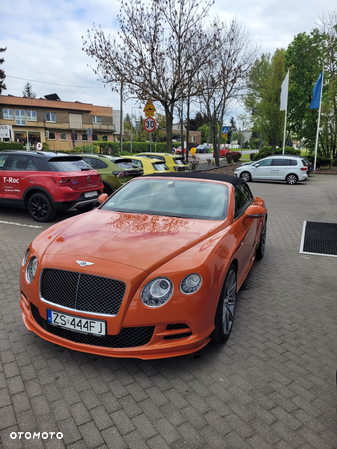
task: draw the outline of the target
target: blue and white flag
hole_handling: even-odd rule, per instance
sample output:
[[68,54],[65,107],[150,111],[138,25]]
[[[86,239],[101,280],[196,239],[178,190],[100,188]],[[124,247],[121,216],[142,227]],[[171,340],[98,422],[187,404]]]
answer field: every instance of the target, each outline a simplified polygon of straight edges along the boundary
[[318,109],[320,108],[321,94],[322,86],[322,82],[323,72],[321,72],[318,79],[315,84],[313,91],[313,97],[309,107],[311,108],[309,109]]

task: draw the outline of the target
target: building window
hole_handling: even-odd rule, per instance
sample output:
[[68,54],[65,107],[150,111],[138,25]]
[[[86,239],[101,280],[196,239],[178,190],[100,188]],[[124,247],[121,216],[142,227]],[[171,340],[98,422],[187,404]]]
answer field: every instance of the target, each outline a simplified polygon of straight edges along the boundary
[[93,116],[93,123],[101,123],[101,116]]
[[26,124],[25,115],[25,111],[23,110],[15,110],[15,116],[16,124],[19,125],[24,125]]
[[107,135],[103,135],[102,137],[102,141],[103,141],[107,142],[108,140],[108,136]]
[[98,135],[97,134],[93,134],[92,137],[92,141],[98,141]]
[[46,122],[52,122],[56,123],[56,114],[54,113],[46,112]]
[[191,138],[191,142],[196,142],[196,136],[192,136]]
[[3,109],[3,118],[9,120],[14,120],[14,113],[13,109]]
[[49,130],[49,134],[48,139],[51,140],[56,140],[55,132],[50,132]]
[[28,110],[26,111],[27,121],[37,121],[37,115],[36,111],[32,110]]
[[60,133],[60,140],[66,141],[67,139],[67,133]]
[[83,133],[82,136],[82,141],[88,141],[88,137],[86,133]]

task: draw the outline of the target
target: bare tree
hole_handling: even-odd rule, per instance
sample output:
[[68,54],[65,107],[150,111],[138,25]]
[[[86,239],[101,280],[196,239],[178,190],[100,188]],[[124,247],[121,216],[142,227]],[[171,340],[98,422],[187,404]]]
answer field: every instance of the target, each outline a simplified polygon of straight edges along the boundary
[[96,61],[97,67],[93,69],[100,77],[103,82],[110,83],[113,90],[117,91],[123,79],[123,86],[125,93],[135,97],[144,102],[149,99],[159,102],[164,109],[166,118],[167,144],[168,150],[172,149],[172,129],[174,110],[175,105],[186,97],[187,90],[191,97],[197,94],[197,84],[192,81],[203,66],[208,64],[216,48],[216,43],[220,32],[215,24],[213,31],[206,36],[203,30],[203,23],[214,0],[151,0],[145,4],[145,0],[121,1],[121,7],[118,19],[120,30],[117,36],[106,36],[100,27],[88,32],[87,39],[83,41],[83,50]]
[[217,24],[217,28],[221,28],[221,32],[219,38],[220,51],[216,53],[210,64],[200,75],[200,81],[203,99],[211,127],[213,145],[216,164],[219,165],[219,156],[218,137],[220,139],[222,129],[223,119],[226,109],[233,100],[237,100],[244,90],[246,86],[246,78],[256,58],[258,51],[258,47],[253,47],[250,43],[249,31],[234,19],[228,26],[225,24]]

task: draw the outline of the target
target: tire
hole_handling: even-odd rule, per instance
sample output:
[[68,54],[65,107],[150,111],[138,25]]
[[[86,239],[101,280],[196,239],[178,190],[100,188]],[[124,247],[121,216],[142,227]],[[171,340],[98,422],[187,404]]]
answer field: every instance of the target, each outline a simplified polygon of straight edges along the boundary
[[102,192],[108,194],[109,197],[114,191],[113,188],[108,184],[109,183],[103,182],[104,190],[104,192]]
[[267,219],[265,219],[262,230],[260,241],[258,247],[256,251],[256,257],[257,259],[261,259],[264,257],[266,240],[267,224]]
[[289,174],[286,176],[286,180],[287,184],[291,185],[295,185],[297,183],[298,179],[297,175],[295,174]]
[[215,328],[211,335],[212,339],[215,343],[223,343],[227,341],[232,330],[235,313],[237,296],[237,290],[236,269],[233,263],[231,264],[227,273],[221,293],[215,316]]
[[245,171],[240,174],[240,178],[244,180],[246,182],[247,182],[251,181],[252,177],[251,179],[251,174],[249,172]]
[[27,205],[28,211],[30,215],[35,221],[40,222],[46,222],[51,220],[55,217],[56,213],[55,209],[49,199],[45,194],[41,193],[34,193],[29,199]]

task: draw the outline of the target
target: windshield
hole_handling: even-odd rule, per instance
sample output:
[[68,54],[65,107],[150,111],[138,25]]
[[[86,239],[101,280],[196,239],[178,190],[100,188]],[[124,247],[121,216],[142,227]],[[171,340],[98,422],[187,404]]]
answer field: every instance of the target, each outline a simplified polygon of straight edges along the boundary
[[227,186],[218,183],[192,180],[170,179],[153,179],[139,178],[127,184],[110,197],[106,203],[102,206],[102,210],[124,212],[192,218],[196,219],[217,220],[222,220],[227,216],[228,202],[228,190]]
[[160,162],[155,162],[153,163],[152,164],[152,165],[155,171],[169,171],[169,167],[163,162],[164,163]]
[[55,159],[53,160],[49,160],[49,163],[53,170],[57,172],[71,172],[88,170],[92,170],[92,167],[90,166],[82,160],[81,159],[77,160],[59,160]]

